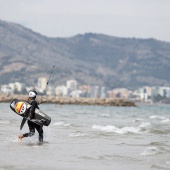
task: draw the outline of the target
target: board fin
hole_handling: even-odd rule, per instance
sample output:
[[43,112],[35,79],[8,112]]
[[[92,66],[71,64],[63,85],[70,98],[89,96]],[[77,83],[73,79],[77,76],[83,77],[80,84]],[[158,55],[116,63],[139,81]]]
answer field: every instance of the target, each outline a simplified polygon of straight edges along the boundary
[[26,121],[29,114],[29,110],[25,113],[25,117],[23,117],[20,127],[20,129],[21,131]]
[[20,129],[21,131],[27,119],[24,117],[22,120],[20,127]]

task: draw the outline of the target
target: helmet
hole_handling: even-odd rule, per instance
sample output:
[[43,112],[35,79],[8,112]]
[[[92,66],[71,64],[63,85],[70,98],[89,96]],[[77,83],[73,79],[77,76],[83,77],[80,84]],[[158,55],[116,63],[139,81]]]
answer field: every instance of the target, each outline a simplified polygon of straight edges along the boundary
[[29,97],[33,98],[36,97],[37,93],[36,91],[30,91],[29,93]]

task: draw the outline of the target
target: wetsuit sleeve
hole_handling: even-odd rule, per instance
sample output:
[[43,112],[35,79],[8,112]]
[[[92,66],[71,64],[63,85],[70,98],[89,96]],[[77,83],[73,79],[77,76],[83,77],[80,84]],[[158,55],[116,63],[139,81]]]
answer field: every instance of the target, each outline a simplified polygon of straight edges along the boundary
[[37,106],[37,102],[36,101],[32,101],[31,103],[32,107],[31,105],[30,115],[31,116],[29,117],[33,119],[35,116],[35,110]]
[[31,130],[31,132],[23,134],[23,137],[29,137],[33,136],[35,132],[32,132]]

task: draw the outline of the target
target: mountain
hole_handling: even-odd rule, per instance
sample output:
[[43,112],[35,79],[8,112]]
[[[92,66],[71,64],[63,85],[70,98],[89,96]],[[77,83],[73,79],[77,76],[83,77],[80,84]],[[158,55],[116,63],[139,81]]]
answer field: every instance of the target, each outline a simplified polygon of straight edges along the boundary
[[87,33],[82,35],[80,34],[72,37],[64,38],[50,38],[42,35],[20,25],[0,20],[0,84],[4,84],[17,81],[25,83],[28,85],[36,85],[38,77],[43,76],[48,78],[52,69],[53,65],[55,65],[54,73],[50,81],[52,86],[63,84],[66,80],[75,79],[81,84],[104,85],[109,88],[120,87],[134,88],[146,85],[153,86],[158,85],[170,85],[170,78],[169,74],[170,70],[170,43],[161,41],[155,39],[121,38],[101,34]]

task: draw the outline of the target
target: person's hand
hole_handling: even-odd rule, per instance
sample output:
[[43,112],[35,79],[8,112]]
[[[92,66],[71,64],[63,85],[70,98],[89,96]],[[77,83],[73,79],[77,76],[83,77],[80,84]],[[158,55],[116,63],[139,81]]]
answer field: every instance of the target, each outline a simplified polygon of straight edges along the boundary
[[20,140],[21,141],[23,137],[23,134],[22,134],[18,136],[18,140]]

